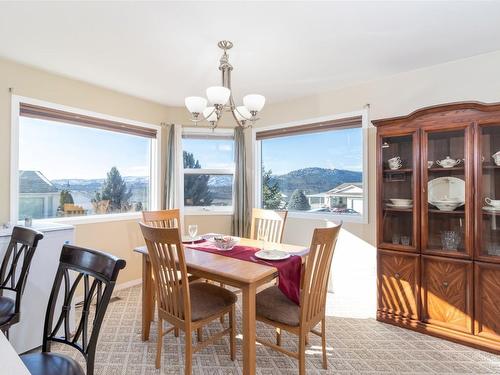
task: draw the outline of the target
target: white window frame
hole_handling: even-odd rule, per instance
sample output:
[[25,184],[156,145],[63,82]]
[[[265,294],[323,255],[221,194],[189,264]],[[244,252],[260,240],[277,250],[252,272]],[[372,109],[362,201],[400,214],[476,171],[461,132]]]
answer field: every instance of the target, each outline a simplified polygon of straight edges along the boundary
[[[161,202],[160,194],[161,190],[160,184],[162,147],[161,143],[162,129],[161,125],[150,124],[95,112],[49,102],[32,98],[16,95],[12,95],[11,112],[11,153],[10,188],[10,217],[11,223],[18,223],[18,213],[19,203],[18,199],[19,189],[19,180],[18,176],[19,160],[19,139],[20,107],[21,103],[31,104],[77,114],[99,118],[106,120],[130,124],[131,125],[156,130],[157,133],[156,138],[151,138],[150,159],[150,189],[149,206],[151,210],[156,210],[160,208]],[[80,224],[128,220],[141,219],[141,212],[129,212],[127,213],[116,213],[96,215],[89,215],[70,217],[63,217],[40,219],[35,220],[38,222],[49,222],[73,224]]]
[[184,169],[183,158],[182,135],[186,134],[192,136],[200,135],[206,137],[211,135],[218,136],[230,136],[234,138],[234,130],[227,128],[219,128],[213,129],[205,128],[183,127],[177,143],[178,156],[177,157],[179,170],[181,170],[178,187],[180,204],[184,215],[190,216],[221,215],[233,215],[234,211],[234,206],[220,206],[194,207],[184,206],[184,177],[185,173],[194,174],[223,174],[227,175],[231,174],[233,176],[232,185],[233,185],[232,192],[233,192],[232,199],[234,205],[234,182],[235,168],[218,169],[208,168],[188,169]]
[[340,215],[331,213],[312,213],[289,211],[288,216],[294,218],[317,220],[329,220],[368,224],[369,213],[368,164],[368,130],[370,122],[369,119],[369,108],[365,107],[364,109],[357,111],[307,119],[263,127],[252,128],[252,149],[254,153],[252,169],[252,173],[254,177],[254,207],[261,207],[261,150],[261,142],[256,139],[257,133],[270,130],[283,129],[290,127],[343,119],[361,116],[362,141],[362,150],[363,154],[362,159],[362,183],[364,195],[363,204],[363,214],[360,216]]

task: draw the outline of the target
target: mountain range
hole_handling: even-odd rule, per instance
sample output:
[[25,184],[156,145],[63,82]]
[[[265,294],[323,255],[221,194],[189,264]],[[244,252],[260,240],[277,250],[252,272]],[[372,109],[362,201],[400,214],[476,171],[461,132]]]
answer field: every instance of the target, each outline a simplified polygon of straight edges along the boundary
[[295,170],[282,175],[271,175],[271,183],[277,183],[279,186],[282,193],[289,196],[297,189],[302,190],[307,194],[314,194],[327,191],[343,183],[350,182],[362,182],[362,172],[346,170],[321,168],[317,167],[312,167]]
[[[303,190],[307,194],[313,194],[327,191],[345,182],[362,182],[362,173],[357,171],[312,167],[295,170],[285,174],[271,176],[271,183],[277,183],[282,193],[289,196],[297,189]],[[105,179],[61,179],[50,181],[57,187],[62,189],[68,186],[74,189],[92,192],[100,190]],[[227,176],[222,176],[213,175],[209,181],[209,186],[214,193],[218,192],[223,195],[231,194],[232,179]],[[149,181],[149,177],[124,176],[123,178],[129,187],[133,189],[144,189],[147,185]]]

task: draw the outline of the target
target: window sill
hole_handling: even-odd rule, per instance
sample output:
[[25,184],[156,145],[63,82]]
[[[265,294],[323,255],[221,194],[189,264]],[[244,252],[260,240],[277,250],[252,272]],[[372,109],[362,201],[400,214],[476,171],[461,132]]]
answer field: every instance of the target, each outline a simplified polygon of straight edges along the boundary
[[314,213],[298,212],[294,212],[288,211],[288,218],[300,219],[313,220],[325,220],[337,222],[350,223],[368,224],[368,218],[365,216],[359,216],[339,215],[324,213]]
[[101,215],[78,216],[72,217],[63,217],[34,220],[35,222],[44,223],[48,222],[52,223],[71,224],[69,225],[89,224],[107,222],[112,222],[134,220],[141,220],[141,212],[130,212],[128,213],[109,214]]
[[191,210],[185,209],[183,213],[186,216],[231,216],[235,213],[232,211],[222,211],[212,210],[214,211],[208,210]]

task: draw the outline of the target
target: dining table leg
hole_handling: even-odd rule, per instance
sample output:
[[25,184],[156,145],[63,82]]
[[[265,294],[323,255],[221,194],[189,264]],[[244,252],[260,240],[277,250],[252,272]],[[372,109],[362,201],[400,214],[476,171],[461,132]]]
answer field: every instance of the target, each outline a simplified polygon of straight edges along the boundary
[[154,308],[153,282],[152,277],[152,271],[151,264],[147,256],[143,256],[142,263],[142,340],[145,341],[149,340],[150,328],[151,322],[153,318]]
[[242,305],[243,309],[242,313],[243,331],[243,375],[254,375],[256,371],[256,310],[255,306],[256,286],[252,284],[242,287]]

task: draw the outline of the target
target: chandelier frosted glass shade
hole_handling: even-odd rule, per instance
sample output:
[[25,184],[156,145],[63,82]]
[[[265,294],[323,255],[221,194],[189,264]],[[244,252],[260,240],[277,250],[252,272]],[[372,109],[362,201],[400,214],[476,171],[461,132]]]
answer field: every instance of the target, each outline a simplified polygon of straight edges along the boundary
[[252,116],[248,109],[244,106],[237,106],[235,112],[234,111],[236,118],[240,121],[246,121],[251,119],[252,117]]
[[223,115],[228,112],[232,114],[234,120],[238,126],[244,129],[253,126],[258,119],[257,114],[263,107],[265,103],[265,97],[261,95],[255,94],[248,95],[243,98],[244,105],[236,106],[231,87],[231,75],[233,67],[229,61],[229,56],[227,52],[233,47],[232,41],[223,40],[218,43],[218,47],[224,51],[219,61],[219,70],[222,74],[222,85],[218,86],[213,86],[206,89],[206,99],[202,97],[192,96],[185,98],[185,104],[191,115],[191,119],[196,125],[201,122],[206,121],[212,130],[216,128]]
[[249,94],[251,95],[246,95],[243,99],[243,103],[246,108],[251,112],[257,112],[261,111],[264,106],[265,102],[265,98],[263,95],[255,94]]
[[211,106],[207,107],[203,110],[203,115],[207,121],[211,122],[215,122],[218,120],[216,110],[215,112],[215,107]]
[[200,97],[195,96],[185,97],[185,104],[190,113],[203,113],[204,110],[207,106],[207,99]]
[[222,86],[215,86],[207,88],[206,92],[208,100],[211,104],[216,105],[225,105],[228,101],[231,94],[231,90],[227,88]]

